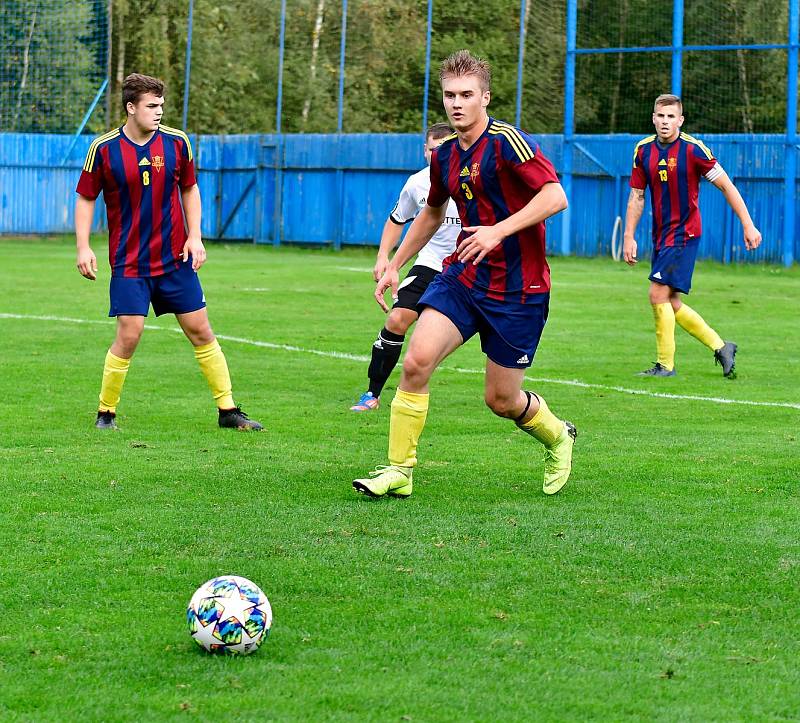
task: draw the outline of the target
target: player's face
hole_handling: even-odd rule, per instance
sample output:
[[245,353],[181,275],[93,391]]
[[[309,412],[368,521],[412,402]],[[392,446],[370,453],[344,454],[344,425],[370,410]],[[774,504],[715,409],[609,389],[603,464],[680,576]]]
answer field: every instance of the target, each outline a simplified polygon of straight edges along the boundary
[[141,132],[148,133],[156,131],[161,121],[163,110],[164,98],[150,93],[145,93],[140,97],[136,103],[128,103],[127,108],[130,120],[134,122]]
[[436,139],[428,137],[425,144],[424,149],[424,153],[428,166],[431,162],[432,152],[441,145],[444,140],[444,137]]
[[659,141],[664,142],[672,142],[678,137],[684,118],[678,105],[662,105],[657,107],[653,115],[653,121]]
[[464,76],[447,76],[442,80],[443,102],[451,126],[457,131],[462,133],[485,121],[487,116],[486,109],[490,100],[490,90],[481,90],[480,79],[474,75],[466,75]]

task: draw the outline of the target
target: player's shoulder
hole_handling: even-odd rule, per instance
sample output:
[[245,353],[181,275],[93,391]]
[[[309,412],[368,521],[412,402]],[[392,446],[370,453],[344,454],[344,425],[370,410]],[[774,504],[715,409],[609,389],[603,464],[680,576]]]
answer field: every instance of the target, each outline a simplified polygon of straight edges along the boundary
[[681,140],[692,146],[699,149],[709,160],[713,160],[713,154],[709,148],[699,139],[687,133],[681,132],[680,135]]
[[91,143],[87,152],[86,159],[84,165],[84,170],[91,171],[94,166],[94,162],[98,152],[104,146],[117,141],[120,137],[120,128],[115,128],[94,138]]
[[188,135],[182,130],[161,124],[159,126],[159,130],[166,135],[180,139],[185,145],[188,151],[190,161],[192,158],[192,153],[191,144]]
[[635,147],[635,151],[637,151],[641,148],[647,145],[651,144],[655,142],[657,137],[656,134],[652,134],[643,138],[636,142]]
[[538,151],[538,145],[532,137],[524,131],[508,123],[492,118],[489,123],[488,132],[490,136],[497,138],[511,151],[512,155],[516,156],[520,163],[530,160],[535,157]]

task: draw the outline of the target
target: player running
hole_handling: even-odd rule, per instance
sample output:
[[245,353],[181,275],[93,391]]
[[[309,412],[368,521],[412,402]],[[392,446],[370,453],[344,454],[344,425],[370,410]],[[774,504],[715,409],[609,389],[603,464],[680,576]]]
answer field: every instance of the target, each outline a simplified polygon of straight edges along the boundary
[[682,302],[681,294],[689,294],[701,232],[701,219],[698,207],[699,180],[702,175],[721,191],[743,226],[745,248],[749,251],[758,248],[762,236],[753,223],[741,195],[707,146],[697,139],[680,131],[684,121],[681,98],[666,94],[656,97],[652,119],[657,133],[641,140],[635,148],[630,182],[631,190],[627,206],[623,250],[624,260],[631,266],[637,263],[636,228],[643,212],[645,189],[650,188],[653,217],[653,251],[651,265],[649,299],[654,312],[657,350],[657,360],[652,368],[639,372],[640,376],[675,377],[675,322],[714,352],[715,364],[721,364],[724,377],[734,378],[737,345],[720,337],[699,314]]
[[[372,346],[371,360],[368,371],[369,388],[350,409],[355,412],[378,410],[381,391],[399,359],[407,330],[417,319],[421,310],[418,306],[419,300],[432,280],[441,272],[443,259],[450,255],[454,250],[461,223],[455,204],[450,200],[448,205],[444,222],[420,252],[414,264],[399,287],[396,300],[383,328]],[[445,122],[431,125],[426,132],[424,150],[427,166],[407,179],[394,208],[384,226],[373,272],[376,283],[382,277],[389,263],[389,252],[397,246],[404,225],[414,219],[425,205],[431,182],[429,167],[432,153],[453,130]]]
[[425,425],[429,402],[429,380],[434,370],[447,356],[478,333],[486,357],[485,402],[495,414],[510,419],[545,446],[544,493],[553,495],[562,488],[570,476],[575,427],[553,415],[542,397],[522,389],[525,370],[531,365],[548,315],[550,275],[545,256],[545,220],[566,207],[566,198],[553,167],[530,136],[517,128],[489,117],[490,71],[488,64],[464,50],[452,54],[441,64],[440,77],[447,117],[457,132],[438,147],[431,160],[431,188],[425,208],[418,215],[376,289],[376,300],[386,310],[383,294],[389,287],[396,296],[399,268],[430,239],[445,218],[448,198],[455,200],[463,226],[456,251],[445,262],[443,272],[434,279],[418,303],[422,310],[404,359],[402,376],[391,407],[388,466],[380,466],[366,478],[353,480],[354,489],[374,497],[411,495],[418,440]]
[[107,209],[109,236],[109,260],[111,268],[109,316],[117,318],[116,337],[106,356],[95,427],[102,429],[116,429],[116,410],[130,362],[140,340],[151,302],[156,316],[172,312],[194,348],[195,356],[209,385],[218,408],[219,427],[260,430],[263,426],[251,419],[234,403],[226,359],[211,329],[207,315],[205,299],[196,271],[206,262],[206,252],[201,239],[201,203],[190,142],[185,132],[162,125],[164,83],[159,79],[133,73],[122,82],[122,103],[128,117],[125,124],[95,139],[89,149],[77,187],[75,218],[78,271],[89,280],[97,279],[97,260],[89,244],[89,240],[96,199],[102,191]]

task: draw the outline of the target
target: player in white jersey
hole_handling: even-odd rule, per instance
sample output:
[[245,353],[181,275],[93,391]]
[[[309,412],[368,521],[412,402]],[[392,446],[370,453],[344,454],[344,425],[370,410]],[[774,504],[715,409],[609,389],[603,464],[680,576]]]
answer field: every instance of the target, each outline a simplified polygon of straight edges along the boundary
[[[375,410],[379,407],[379,398],[383,387],[399,359],[406,332],[419,316],[418,301],[430,283],[442,270],[442,261],[454,251],[461,224],[456,205],[452,199],[448,202],[445,221],[419,253],[414,264],[398,288],[398,295],[383,328],[374,343],[368,372],[369,388],[351,408],[352,411],[361,412]],[[389,253],[398,245],[404,225],[413,220],[425,206],[430,186],[430,168],[426,167],[408,178],[401,192],[398,200],[384,227],[373,273],[376,282],[382,277],[389,263]],[[427,129],[424,150],[426,161],[430,164],[431,154],[453,130],[446,123],[438,123]]]

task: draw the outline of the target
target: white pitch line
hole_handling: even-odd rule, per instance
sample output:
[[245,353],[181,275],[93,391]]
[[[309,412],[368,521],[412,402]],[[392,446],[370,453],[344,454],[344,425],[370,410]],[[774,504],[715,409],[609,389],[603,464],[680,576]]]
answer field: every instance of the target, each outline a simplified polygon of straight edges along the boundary
[[[636,389],[619,386],[582,382],[578,380],[567,380],[525,376],[526,381],[616,392],[623,394],[680,400],[776,408],[800,409],[800,403],[790,402],[768,402],[693,395],[685,395]],[[293,345],[273,343],[239,337],[217,334],[218,339],[257,347],[367,363],[371,357],[342,352],[317,350]],[[111,325],[116,323],[112,320],[90,320],[66,317],[39,315],[24,315],[8,313],[0,313],[0,319],[11,319],[45,321],[55,321],[65,323]],[[467,374],[483,374],[485,370],[443,366],[439,370]],[[146,324],[145,329],[183,333],[181,329]]]
[[374,270],[372,268],[358,267],[338,266],[334,266],[334,269],[339,270],[351,272],[364,273],[370,273]]

